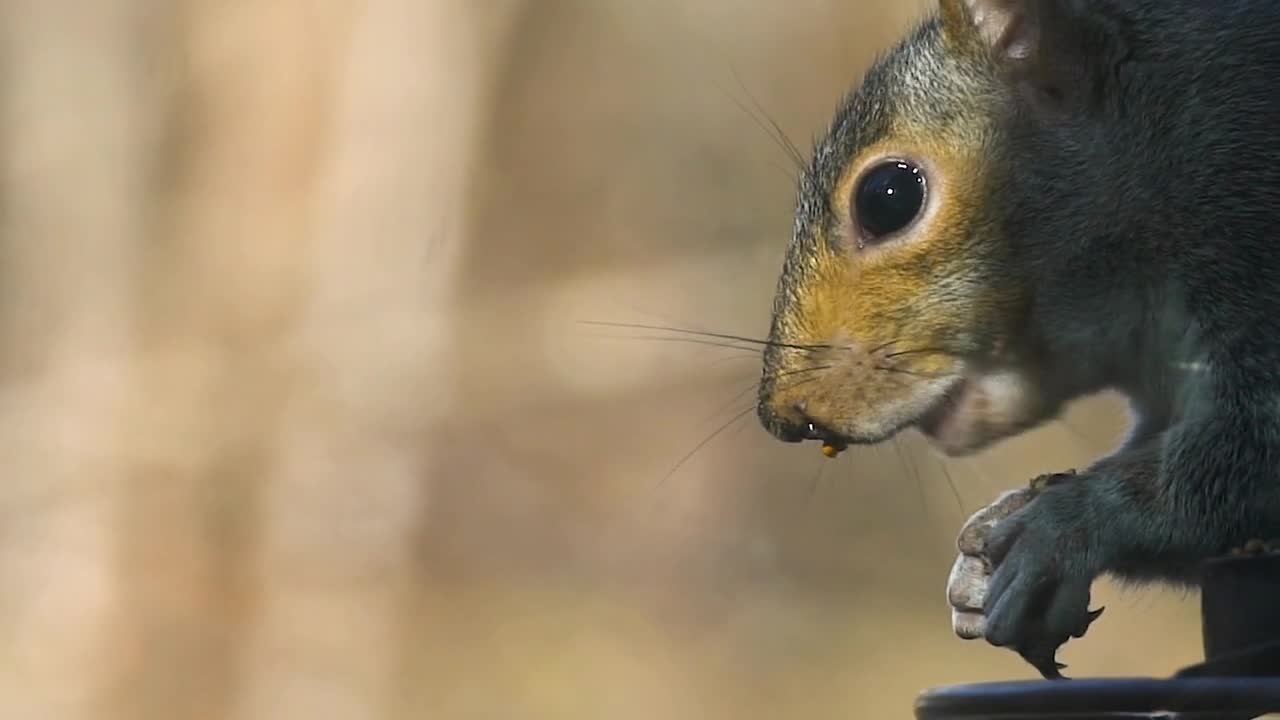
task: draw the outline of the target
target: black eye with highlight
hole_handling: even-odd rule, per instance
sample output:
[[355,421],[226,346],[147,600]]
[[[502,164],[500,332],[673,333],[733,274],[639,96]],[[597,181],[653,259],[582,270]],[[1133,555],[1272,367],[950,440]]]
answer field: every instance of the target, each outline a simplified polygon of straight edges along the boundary
[[920,168],[906,162],[894,160],[877,165],[865,172],[854,191],[854,204],[855,218],[867,240],[875,240],[900,231],[910,225],[919,215],[923,209],[926,190],[925,176]]

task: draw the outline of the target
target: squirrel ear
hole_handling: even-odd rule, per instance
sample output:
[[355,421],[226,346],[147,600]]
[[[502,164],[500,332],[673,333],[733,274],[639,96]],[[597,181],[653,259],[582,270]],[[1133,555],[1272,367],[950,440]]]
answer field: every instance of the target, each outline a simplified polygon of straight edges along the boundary
[[1038,33],[1035,25],[1034,6],[1039,3],[1023,0],[939,0],[944,30],[951,39],[965,45],[977,44],[998,58],[1015,60],[1028,58],[1034,50]]
[[986,54],[1002,68],[1006,77],[1039,100],[1058,107],[1074,103],[1079,107],[1095,104],[1106,89],[1107,78],[1122,55],[1122,26],[1098,10],[1089,10],[1076,0],[939,0],[944,32],[949,39],[960,47]]

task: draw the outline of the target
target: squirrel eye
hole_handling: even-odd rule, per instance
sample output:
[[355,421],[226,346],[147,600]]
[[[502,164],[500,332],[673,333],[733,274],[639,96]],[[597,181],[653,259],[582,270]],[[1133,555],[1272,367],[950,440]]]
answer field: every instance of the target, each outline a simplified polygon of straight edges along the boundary
[[863,175],[855,190],[854,203],[857,222],[868,240],[876,240],[906,228],[915,220],[923,208],[925,196],[925,177],[919,168],[903,161],[889,161],[873,167]]

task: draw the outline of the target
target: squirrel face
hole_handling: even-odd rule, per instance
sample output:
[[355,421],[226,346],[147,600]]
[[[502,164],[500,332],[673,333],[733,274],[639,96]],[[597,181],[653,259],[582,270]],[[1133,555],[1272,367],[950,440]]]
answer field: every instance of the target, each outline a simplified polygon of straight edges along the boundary
[[[775,297],[769,347],[765,351],[758,414],[766,429],[786,442],[817,438],[835,445],[878,443],[909,427],[917,427],[947,454],[965,454],[1039,423],[1057,411],[1064,399],[1040,368],[1025,329],[1025,315],[1034,287],[1027,274],[1008,272],[1016,249],[994,202],[1008,186],[1009,121],[1029,102],[1025,77],[1051,77],[1017,73],[1033,58],[1040,18],[1028,14],[1034,4],[994,0],[941,0],[941,11],[869,69],[860,88],[845,100],[800,182],[793,236]],[[1059,97],[1048,84],[1029,86],[1051,100]]]

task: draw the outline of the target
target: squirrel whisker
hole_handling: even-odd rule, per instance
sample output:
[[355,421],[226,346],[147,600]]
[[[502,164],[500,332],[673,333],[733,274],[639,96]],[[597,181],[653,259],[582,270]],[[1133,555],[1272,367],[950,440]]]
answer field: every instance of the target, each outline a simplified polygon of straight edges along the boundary
[[625,336],[601,335],[597,337],[610,339],[635,340],[661,342],[686,343],[741,351],[755,357],[759,352],[758,348],[743,345],[728,341],[719,341],[699,338],[654,336]]
[[881,371],[905,374],[930,379],[942,379],[957,376],[957,373],[924,373],[903,368],[887,365],[877,365],[873,368]]
[[[665,476],[654,485],[653,489],[656,490],[663,485],[686,463],[713,440],[722,434],[730,427],[740,421],[750,413],[756,411],[756,404],[752,403],[742,410],[737,412],[725,422],[711,432],[681,458],[668,472]],[[787,385],[785,389],[791,389],[815,381],[817,377],[809,377]],[[812,368],[816,370],[821,368]]]
[[896,344],[903,341],[900,339],[895,339],[880,344],[867,351],[867,354],[873,356],[886,350]]
[[[779,124],[764,108],[748,88],[735,68],[731,64],[730,69],[739,87],[752,103],[759,115],[751,112],[736,98],[729,94],[730,99],[753,119],[759,127],[771,137],[795,164],[797,169],[803,172],[806,168],[806,162],[803,154],[799,148],[783,130]],[[772,132],[760,121],[762,116],[771,128]]]
[[652,330],[747,343],[763,347],[776,347],[800,350],[817,350],[830,349],[830,345],[825,344],[807,345],[786,343],[737,335],[694,330],[690,329],[666,326],[599,321],[578,321],[579,324],[628,329]]
[[[743,396],[753,391],[758,391],[763,381],[757,378],[736,394],[720,409],[716,413],[724,412],[730,406],[741,400]],[[778,379],[829,369],[834,366],[828,365],[822,365],[813,367],[803,368],[781,372],[776,375]]]
[[890,353],[885,353],[880,356],[887,359],[914,354],[928,354],[953,355],[955,354],[943,348],[929,347],[920,348],[897,351]]
[[682,457],[653,487],[655,491],[665,484],[673,475],[697,453],[734,424],[742,420],[755,409],[754,404],[736,413],[732,417],[709,434]]

